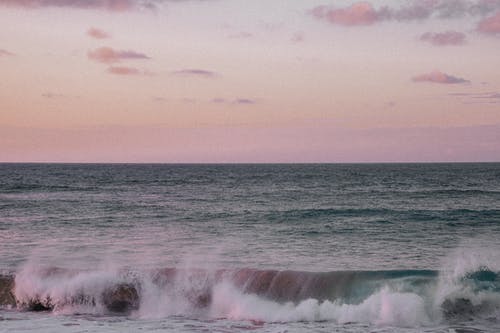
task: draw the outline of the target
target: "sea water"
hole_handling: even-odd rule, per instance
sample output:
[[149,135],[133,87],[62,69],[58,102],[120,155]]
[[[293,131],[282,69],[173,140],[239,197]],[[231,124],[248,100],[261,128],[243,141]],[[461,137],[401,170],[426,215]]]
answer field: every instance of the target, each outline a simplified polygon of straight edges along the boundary
[[[263,165],[59,164],[0,164],[0,302],[0,332],[28,331],[41,332],[117,332],[130,331],[189,332],[500,332],[500,164],[484,164],[350,164]],[[112,305],[110,290],[119,290],[129,301]]]

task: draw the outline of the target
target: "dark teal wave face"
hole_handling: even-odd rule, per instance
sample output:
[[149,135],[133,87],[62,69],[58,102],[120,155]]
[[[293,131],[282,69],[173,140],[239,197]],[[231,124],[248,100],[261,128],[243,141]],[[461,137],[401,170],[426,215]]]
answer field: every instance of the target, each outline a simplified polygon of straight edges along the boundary
[[468,286],[475,292],[484,292],[499,293],[500,297],[500,276],[499,272],[492,271],[487,267],[483,266],[477,270],[468,273],[463,277],[462,282],[463,284]]

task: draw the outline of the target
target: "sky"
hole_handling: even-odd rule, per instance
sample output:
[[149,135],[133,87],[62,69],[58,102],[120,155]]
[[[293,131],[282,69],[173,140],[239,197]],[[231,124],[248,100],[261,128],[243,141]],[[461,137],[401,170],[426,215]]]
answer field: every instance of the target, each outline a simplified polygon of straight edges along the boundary
[[262,163],[297,162],[465,162],[500,161],[500,0],[343,1],[318,0],[0,0],[0,162]]

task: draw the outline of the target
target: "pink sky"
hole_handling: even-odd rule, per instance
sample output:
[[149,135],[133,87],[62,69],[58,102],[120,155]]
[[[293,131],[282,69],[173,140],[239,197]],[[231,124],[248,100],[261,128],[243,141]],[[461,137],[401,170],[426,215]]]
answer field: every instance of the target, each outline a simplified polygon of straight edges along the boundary
[[363,1],[237,0],[174,1],[170,0],[0,0],[0,66],[2,73],[0,96],[0,162],[327,162],[500,161],[500,0]]

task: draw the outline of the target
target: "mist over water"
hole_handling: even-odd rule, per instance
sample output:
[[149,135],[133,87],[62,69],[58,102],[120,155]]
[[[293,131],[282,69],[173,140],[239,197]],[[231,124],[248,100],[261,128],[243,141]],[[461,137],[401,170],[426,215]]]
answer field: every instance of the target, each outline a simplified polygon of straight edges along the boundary
[[[500,164],[300,165],[78,165],[1,164],[0,172],[0,274],[16,276],[15,296],[19,303],[29,304],[33,299],[50,300],[51,313],[36,313],[4,308],[0,314],[10,330],[21,329],[36,330],[43,321],[47,331],[64,330],[112,331],[120,328],[173,331],[310,331],[394,332],[409,331],[449,332],[464,329],[493,332],[500,330]],[[112,314],[104,295],[118,284],[133,286],[139,293],[138,305],[124,316]]]

